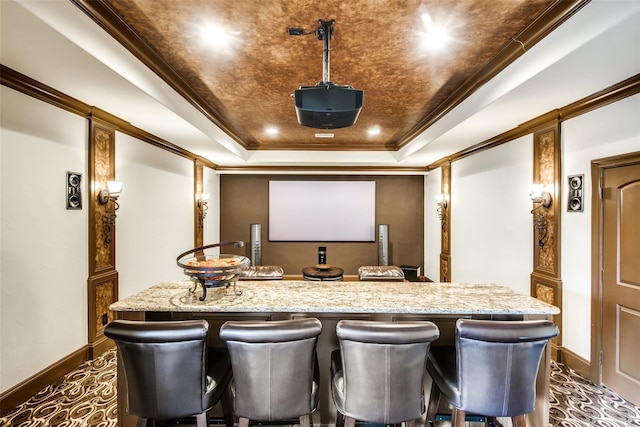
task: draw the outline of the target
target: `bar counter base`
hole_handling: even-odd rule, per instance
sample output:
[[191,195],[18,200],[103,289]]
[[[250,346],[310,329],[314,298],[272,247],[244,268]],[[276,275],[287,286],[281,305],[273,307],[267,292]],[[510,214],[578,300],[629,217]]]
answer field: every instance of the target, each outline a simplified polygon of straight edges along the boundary
[[[320,368],[320,383],[321,395],[318,408],[312,415],[312,422],[314,426],[326,427],[335,425],[336,411],[332,400],[329,369],[331,352],[340,347],[334,328],[341,319],[377,320],[383,321],[428,320],[433,322],[440,328],[441,336],[433,345],[445,345],[453,343],[456,320],[461,317],[484,319],[493,319],[491,315],[477,316],[426,315],[359,314],[295,313],[216,313],[212,314],[175,312],[168,313],[151,312],[147,313],[133,312],[117,312],[117,319],[158,321],[171,320],[204,319],[209,322],[209,345],[224,345],[217,335],[221,325],[228,320],[280,320],[307,317],[316,317],[322,322],[323,329],[318,341],[317,349]],[[536,410],[527,415],[527,427],[547,427],[549,415],[549,393],[551,353],[548,345],[540,363],[536,386],[537,392]],[[118,426],[136,427],[136,419],[120,408],[126,408],[126,387],[122,388],[120,382],[123,375],[118,364]],[[548,319],[552,316],[538,315],[523,315],[506,316],[502,315],[495,320],[521,320]],[[217,404],[209,413],[211,425],[223,424],[220,408]],[[439,421],[450,420],[450,409],[445,406],[438,411]],[[431,380],[428,374],[425,374],[425,399],[428,399],[431,386]],[[484,423],[470,417],[468,427],[484,426]],[[510,418],[498,418],[503,427],[511,426]],[[426,415],[418,421],[416,425],[428,427]],[[295,424],[295,422],[286,422],[282,424]]]
[[[336,412],[331,395],[330,378],[330,353],[340,347],[335,331],[337,323],[343,319],[379,320],[383,321],[430,320],[440,328],[440,338],[431,345],[450,345],[454,343],[456,319],[463,318],[502,320],[519,320],[550,319],[560,312],[558,308],[526,295],[520,294],[505,286],[475,283],[466,284],[423,282],[355,282],[351,281],[319,282],[282,280],[267,283],[263,281],[244,281],[237,283],[242,295],[236,295],[230,289],[218,288],[209,290],[205,301],[199,301],[199,292],[191,293],[192,282],[168,282],[160,283],[109,306],[118,319],[158,321],[171,320],[204,319],[209,322],[209,345],[225,345],[218,335],[219,328],[226,320],[279,320],[312,317],[318,318],[323,326],[317,347],[320,370],[320,401],[317,410],[311,415],[314,426],[334,426],[336,419]],[[527,416],[527,427],[548,427],[551,348],[547,346],[539,368],[536,386],[536,410]],[[123,373],[118,366],[118,426],[135,426],[136,419],[126,412],[126,386]],[[425,400],[428,399],[431,383],[430,377],[425,373]],[[222,415],[217,405],[208,415],[216,420]],[[498,418],[504,427],[512,425],[509,418]],[[451,412],[445,407],[437,412],[444,414]],[[425,426],[424,416],[416,425]]]

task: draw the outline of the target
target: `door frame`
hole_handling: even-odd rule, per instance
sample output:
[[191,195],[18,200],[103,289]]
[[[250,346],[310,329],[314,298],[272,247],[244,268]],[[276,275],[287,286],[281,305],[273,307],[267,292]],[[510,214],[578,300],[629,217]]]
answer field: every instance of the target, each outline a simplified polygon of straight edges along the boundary
[[591,161],[592,192],[591,197],[592,202],[591,229],[591,296],[591,349],[590,380],[594,383],[600,385],[602,380],[603,332],[603,255],[602,251],[603,241],[603,208],[602,191],[605,169],[640,164],[640,151],[595,160]]

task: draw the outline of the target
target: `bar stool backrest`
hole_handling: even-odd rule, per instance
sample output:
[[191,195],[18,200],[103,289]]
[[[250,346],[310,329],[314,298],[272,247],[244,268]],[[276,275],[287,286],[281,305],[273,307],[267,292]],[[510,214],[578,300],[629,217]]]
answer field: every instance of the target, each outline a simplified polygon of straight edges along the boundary
[[319,397],[317,380],[318,370],[316,352],[317,339],[322,329],[320,321],[314,318],[305,318],[279,321],[228,321],[220,328],[220,336],[227,344],[231,358],[234,377],[232,388],[234,396],[234,411],[238,417],[261,421],[280,421],[298,417],[312,412],[316,409]]
[[104,334],[115,341],[120,361],[123,365],[128,391],[127,411],[131,414],[142,418],[164,420],[185,417],[201,413],[210,408],[202,406],[207,387],[207,342],[208,324],[205,320],[149,322],[116,320],[105,327]]
[[439,337],[439,330],[435,324],[425,321],[390,322],[352,320],[341,320],[337,325],[336,330],[339,340],[343,374],[334,378],[342,378],[343,384],[333,384],[333,391],[342,390],[343,399],[334,397],[337,405],[345,405],[339,411],[346,416],[361,421],[384,424],[394,424],[420,418],[425,410],[423,383],[427,356],[431,342]]
[[534,410],[536,377],[543,350],[548,341],[559,333],[557,326],[549,321],[503,321],[458,319],[456,327],[457,380],[460,392],[460,407],[469,413],[476,413],[489,416],[508,417],[526,414]]

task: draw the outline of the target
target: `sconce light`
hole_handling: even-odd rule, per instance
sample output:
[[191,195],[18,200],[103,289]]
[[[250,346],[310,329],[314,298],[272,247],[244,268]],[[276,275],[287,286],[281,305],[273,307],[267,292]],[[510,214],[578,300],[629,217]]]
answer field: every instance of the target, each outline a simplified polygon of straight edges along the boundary
[[438,216],[441,222],[442,229],[445,229],[446,225],[446,215],[447,217],[446,211],[448,206],[448,202],[446,196],[445,196],[441,194],[441,195],[436,196],[436,203],[438,207],[437,210]]
[[117,200],[122,190],[122,183],[114,181],[107,181],[107,188],[100,191],[98,195],[98,200],[101,205],[107,205],[110,201],[114,204],[112,208],[107,207],[103,217],[103,223],[105,236],[104,240],[106,244],[111,244],[111,235],[114,224],[115,226],[116,212],[119,208]]
[[548,222],[546,216],[546,210],[540,210],[540,208],[549,208],[552,203],[552,197],[550,193],[545,191],[544,190],[543,184],[534,184],[530,186],[530,196],[533,203],[537,203],[541,204],[530,211],[534,216],[534,222],[537,235],[538,244],[539,248],[544,246],[547,235]]
[[207,213],[208,207],[209,194],[205,193],[203,193],[198,197],[197,202],[198,212],[200,225],[203,225]]
[[530,197],[534,203],[540,203],[542,207],[547,208],[551,206],[552,200],[551,193],[544,191],[544,187],[543,184],[532,184],[530,187]]

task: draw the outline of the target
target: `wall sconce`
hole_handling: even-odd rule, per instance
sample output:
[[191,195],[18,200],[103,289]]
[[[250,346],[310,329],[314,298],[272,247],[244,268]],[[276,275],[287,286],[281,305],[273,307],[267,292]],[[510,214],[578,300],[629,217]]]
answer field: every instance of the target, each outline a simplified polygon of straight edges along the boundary
[[551,206],[552,200],[551,193],[544,191],[544,187],[543,184],[532,184],[530,187],[530,197],[534,203],[540,203],[542,207],[547,208]]
[[199,220],[201,227],[204,223],[204,219],[206,218],[208,207],[209,194],[205,193],[203,193],[198,197],[197,202]]
[[537,203],[541,204],[530,211],[534,216],[534,223],[539,247],[543,247],[548,233],[548,222],[546,216],[546,210],[540,210],[540,208],[549,208],[552,203],[552,197],[550,193],[545,191],[544,190],[543,184],[534,184],[530,186],[530,192],[529,194],[533,203]]
[[441,194],[441,195],[436,196],[436,203],[438,207],[437,210],[438,216],[441,222],[442,229],[445,229],[446,225],[446,218],[447,214],[446,211],[448,206],[448,202],[446,196],[445,196]]
[[107,207],[103,217],[103,223],[105,236],[104,240],[106,244],[111,244],[111,235],[114,224],[115,226],[116,212],[119,208],[117,200],[122,190],[122,183],[114,181],[107,181],[107,188],[100,191],[98,195],[98,202],[102,205],[107,205],[110,201],[114,204],[112,208]]

